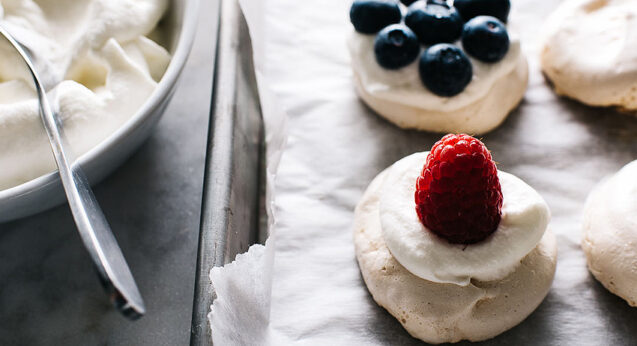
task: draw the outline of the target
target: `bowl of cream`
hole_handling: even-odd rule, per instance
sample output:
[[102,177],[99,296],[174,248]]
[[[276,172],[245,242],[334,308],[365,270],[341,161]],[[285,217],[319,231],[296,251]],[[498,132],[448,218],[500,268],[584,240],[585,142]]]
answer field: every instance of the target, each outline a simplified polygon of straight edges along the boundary
[[[62,0],[49,2],[15,1],[0,0],[0,22],[29,46],[35,53],[46,57],[48,61],[46,73],[55,73],[63,80],[54,87],[64,131],[71,148],[92,183],[98,182],[115,169],[146,140],[162,115],[174,91],[177,80],[186,62],[196,31],[198,0],[135,0]],[[0,223],[40,212],[65,201],[63,191],[45,132],[38,114],[38,105],[33,84],[24,65],[6,42],[0,40],[0,119]]]

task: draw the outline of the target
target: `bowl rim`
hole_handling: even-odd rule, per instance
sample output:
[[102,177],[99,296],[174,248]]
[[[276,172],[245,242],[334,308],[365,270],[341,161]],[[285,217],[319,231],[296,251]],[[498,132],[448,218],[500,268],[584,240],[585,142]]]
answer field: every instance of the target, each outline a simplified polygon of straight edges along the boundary
[[[137,112],[113,133],[78,158],[76,162],[83,166],[98,160],[106,152],[123,138],[130,136],[152,113],[153,107],[160,103],[171,91],[185,65],[194,41],[199,16],[198,11],[200,0],[187,0],[185,6],[182,26],[175,51],[167,68],[154,91]],[[20,184],[0,191],[0,201],[5,200],[9,201],[31,193],[37,190],[59,182],[57,169]]]

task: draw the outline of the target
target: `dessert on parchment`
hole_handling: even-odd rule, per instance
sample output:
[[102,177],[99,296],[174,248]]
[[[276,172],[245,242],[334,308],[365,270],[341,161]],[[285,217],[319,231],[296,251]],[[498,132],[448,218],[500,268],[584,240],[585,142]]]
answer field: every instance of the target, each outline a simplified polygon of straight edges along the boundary
[[510,6],[509,0],[462,0],[453,2],[453,6],[442,0],[397,1],[393,0],[355,0],[349,13],[354,29],[348,41],[355,88],[363,101],[378,114],[401,127],[437,132],[461,132],[481,134],[495,129],[520,102],[526,90],[528,79],[528,66],[517,34],[509,29],[507,22]]
[[637,307],[637,167],[637,161],[633,161],[625,166],[618,172],[598,185],[589,196],[586,203],[584,215],[584,236],[582,242],[582,247],[586,255],[588,268],[595,278],[599,281],[611,292],[624,299],[629,305]]
[[375,301],[390,312],[412,336],[430,343],[456,342],[462,340],[480,341],[491,338],[517,325],[536,309],[548,292],[555,274],[557,250],[555,237],[547,228],[550,217],[549,208],[541,196],[532,188],[514,175],[498,171],[491,155],[482,142],[468,135],[446,135],[428,152],[416,153],[400,160],[379,174],[368,187],[355,210],[354,233],[355,251],[364,280]]
[[637,3],[633,0],[566,0],[561,3],[544,25],[543,44],[541,55],[542,70],[558,94],[574,99],[591,106],[609,106],[631,112],[637,110],[637,38]]

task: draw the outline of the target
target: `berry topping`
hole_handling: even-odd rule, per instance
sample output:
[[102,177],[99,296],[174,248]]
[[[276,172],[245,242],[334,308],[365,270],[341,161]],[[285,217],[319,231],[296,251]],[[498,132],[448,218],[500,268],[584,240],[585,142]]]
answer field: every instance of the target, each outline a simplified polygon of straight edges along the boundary
[[422,54],[419,63],[419,73],[422,81],[427,88],[432,92],[437,95],[445,97],[450,97],[462,92],[472,79],[473,73],[471,62],[461,49],[451,44],[442,43],[430,47]]
[[462,17],[466,22],[473,18],[480,15],[488,15],[493,16],[506,23],[510,8],[510,0],[455,0],[454,5],[460,13]]
[[[447,5],[447,1],[445,0],[426,0],[427,3],[433,3],[438,4]],[[409,6],[415,2],[415,1],[419,1],[417,0],[400,0],[404,5]]]
[[461,244],[472,244],[482,241],[496,230],[500,222],[503,197],[495,163],[485,145],[477,139],[464,134],[448,134],[435,144],[428,156],[421,174],[417,179],[415,196],[416,210],[420,220],[428,230],[452,243]]
[[376,33],[386,26],[395,23],[400,23],[402,16],[398,2],[394,0],[355,0],[352,5],[350,11],[350,19],[356,31],[367,34]]
[[487,16],[479,16],[472,19],[465,24],[462,35],[462,43],[464,48],[467,53],[484,62],[493,63],[501,60],[507,54],[509,47],[509,37],[506,29],[503,23],[495,17]]
[[420,45],[416,36],[409,28],[401,24],[395,24],[386,27],[377,35],[374,44],[374,50],[377,62],[383,67],[387,69],[397,69],[405,66],[414,61],[420,52]]
[[462,18],[455,8],[442,3],[427,3],[424,1],[418,1],[409,6],[405,19],[405,24],[415,32],[422,44],[429,45],[444,42],[448,43],[453,42],[459,38],[462,32],[463,24]]

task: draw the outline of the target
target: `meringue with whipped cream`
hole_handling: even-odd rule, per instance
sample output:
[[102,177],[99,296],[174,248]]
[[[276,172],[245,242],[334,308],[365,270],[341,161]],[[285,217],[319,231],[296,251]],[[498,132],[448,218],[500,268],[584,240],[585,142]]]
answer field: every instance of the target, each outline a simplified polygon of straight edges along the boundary
[[428,151],[403,158],[379,174],[368,187],[355,210],[354,241],[357,259],[365,282],[375,301],[395,316],[411,335],[430,343],[456,342],[462,340],[480,341],[491,338],[517,325],[536,309],[548,292],[555,274],[557,253],[555,236],[547,228],[550,216],[548,206],[537,192],[514,175],[498,172],[503,196],[502,218],[496,231],[482,242],[467,245],[450,243],[436,236],[421,223],[414,207],[415,183],[427,158]]
[[[447,97],[436,95],[425,87],[419,76],[419,59],[400,69],[386,69],[380,66],[374,57],[374,45],[375,35],[362,34],[353,30],[347,42],[350,54],[354,83],[357,92],[367,105],[384,118],[401,127],[441,133],[447,132],[481,134],[488,132],[499,126],[522,99],[528,83],[528,63],[522,51],[519,36],[509,28],[510,45],[508,51],[502,60],[494,63],[485,63],[468,54],[473,70],[473,77],[464,90],[455,96]],[[461,46],[460,42],[456,42],[456,46]]]
[[584,214],[582,247],[586,255],[588,268],[595,278],[600,282],[611,292],[622,298],[631,306],[637,307],[637,183],[634,179],[637,175],[637,161],[633,161],[625,166],[613,176],[599,184],[590,194],[586,203]]
[[634,0],[566,0],[560,4],[544,25],[541,59],[542,70],[553,86],[557,94],[569,97],[591,106],[613,106],[626,111],[637,110],[637,52],[634,48],[637,44],[637,7]]
[[550,217],[549,208],[541,196],[531,187],[515,176],[504,172],[498,172],[504,198],[502,217],[497,229],[487,240],[471,245],[452,244],[429,231],[419,220],[413,209],[414,184],[426,159],[426,153],[417,153],[402,159],[395,163],[389,171],[379,197],[379,214],[383,238],[387,246],[395,258],[409,271],[420,278],[439,283],[450,283],[463,286],[468,285],[472,279],[483,281],[498,280],[515,270],[521,261],[537,244],[546,230]]
[[[155,40],[162,41],[161,32],[157,26],[168,6],[168,0],[98,0],[38,2],[0,0],[0,16],[5,27],[39,56],[45,57],[50,63],[39,74],[58,77],[63,80],[55,87],[61,120],[72,150],[78,156],[88,151],[114,132],[133,116],[155,89],[170,62],[170,53]],[[6,41],[0,39],[0,51],[3,57],[0,61],[0,168],[0,190],[15,186],[55,170],[55,165],[49,143],[38,113],[38,103],[33,82],[22,60]]]

